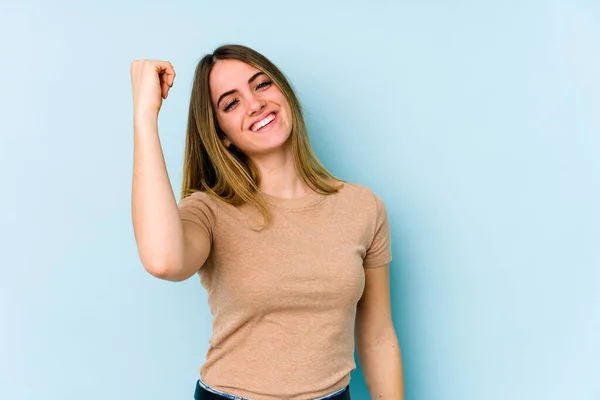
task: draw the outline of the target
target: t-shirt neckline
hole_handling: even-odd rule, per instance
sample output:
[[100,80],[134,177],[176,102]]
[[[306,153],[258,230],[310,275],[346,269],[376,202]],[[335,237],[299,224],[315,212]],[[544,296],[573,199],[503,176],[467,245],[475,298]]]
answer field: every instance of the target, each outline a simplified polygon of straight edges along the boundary
[[291,209],[296,209],[305,208],[316,204],[323,200],[327,196],[312,190],[307,194],[302,196],[291,198],[286,198],[278,197],[261,192],[260,193],[267,203],[274,206],[282,208]]

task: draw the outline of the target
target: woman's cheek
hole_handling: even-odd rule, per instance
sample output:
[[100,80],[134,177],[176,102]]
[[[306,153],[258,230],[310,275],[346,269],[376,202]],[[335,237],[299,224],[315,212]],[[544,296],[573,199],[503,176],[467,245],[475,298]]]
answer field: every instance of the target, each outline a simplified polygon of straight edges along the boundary
[[231,120],[230,118],[225,117],[221,117],[219,123],[222,129],[225,133],[229,135],[231,132],[232,125]]

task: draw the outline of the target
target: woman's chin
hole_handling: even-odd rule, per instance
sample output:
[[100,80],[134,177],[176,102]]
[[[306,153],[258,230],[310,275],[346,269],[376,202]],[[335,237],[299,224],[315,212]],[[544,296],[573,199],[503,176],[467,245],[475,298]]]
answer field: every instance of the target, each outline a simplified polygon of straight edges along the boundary
[[258,154],[263,155],[272,153],[273,154],[279,153],[283,151],[291,151],[291,135],[289,134],[284,136],[281,134],[271,136],[268,141],[262,140],[258,143],[255,142],[253,148],[249,150],[247,154]]

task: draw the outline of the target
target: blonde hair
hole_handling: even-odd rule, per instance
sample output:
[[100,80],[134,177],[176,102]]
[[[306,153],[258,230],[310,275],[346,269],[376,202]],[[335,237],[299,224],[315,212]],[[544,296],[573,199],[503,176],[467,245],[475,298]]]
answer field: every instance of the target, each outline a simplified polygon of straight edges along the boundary
[[331,194],[337,192],[341,186],[331,182],[339,181],[318,160],[311,147],[300,104],[290,84],[282,72],[264,56],[253,49],[240,45],[225,45],[218,48],[211,54],[205,55],[198,64],[195,73],[190,101],[184,158],[181,199],[186,197],[197,191],[203,191],[233,205],[251,204],[257,207],[264,217],[265,227],[269,221],[269,214],[264,202],[258,191],[260,177],[257,169],[246,155],[237,149],[229,149],[223,144],[224,134],[218,125],[216,114],[212,104],[209,83],[209,75],[216,62],[228,59],[239,60],[264,72],[282,92],[289,103],[292,113],[292,126],[291,135],[293,160],[298,175],[310,188],[321,194]]

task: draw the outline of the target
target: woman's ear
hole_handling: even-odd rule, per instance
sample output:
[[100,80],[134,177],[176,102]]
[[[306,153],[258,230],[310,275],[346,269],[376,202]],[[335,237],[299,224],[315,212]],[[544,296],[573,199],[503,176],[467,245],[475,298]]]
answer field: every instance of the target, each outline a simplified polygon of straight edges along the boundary
[[225,137],[223,140],[223,143],[227,149],[228,148],[230,147],[232,143],[229,139]]

